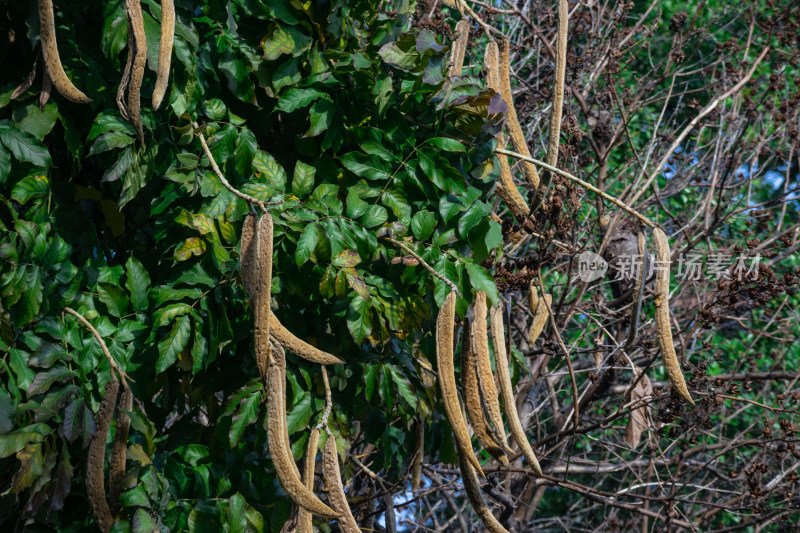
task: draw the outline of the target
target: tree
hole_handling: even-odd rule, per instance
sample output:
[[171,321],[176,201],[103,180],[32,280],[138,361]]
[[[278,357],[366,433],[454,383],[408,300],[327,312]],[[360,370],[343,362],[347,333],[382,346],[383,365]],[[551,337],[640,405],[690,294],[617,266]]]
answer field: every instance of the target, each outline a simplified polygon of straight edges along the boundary
[[[92,102],[76,104],[50,88],[52,47],[36,5],[5,4],[8,41],[2,51],[8,73],[0,90],[0,463],[3,474],[0,522],[15,529],[146,531],[289,531],[303,520],[282,475],[293,466],[277,453],[282,397],[291,456],[313,467],[312,429],[318,427],[326,481],[313,483],[316,496],[341,513],[334,480],[342,482],[354,520],[362,530],[462,529],[482,520],[491,529],[744,529],[798,521],[796,461],[797,299],[798,50],[799,7],[788,1],[733,7],[713,3],[689,12],[669,3],[634,4],[431,2],[176,2],[172,54],[160,54],[170,1],[59,2],[53,26],[66,77]],[[653,254],[653,227],[665,229],[673,265],[635,281],[640,235]],[[245,228],[258,218],[272,221],[271,268],[253,251]],[[453,349],[456,384],[477,439],[463,444],[461,406],[446,391],[446,360]],[[664,367],[668,334],[694,405],[681,396]],[[502,440],[517,418],[542,468],[520,453],[518,433]],[[257,341],[267,320],[299,340]],[[311,345],[345,362],[323,366],[303,358]],[[157,73],[170,75],[163,104],[152,108]],[[496,375],[499,394],[510,380],[517,413],[491,393]],[[348,520],[313,517],[323,531],[347,530]],[[589,262],[610,265],[598,278],[578,269]],[[479,365],[466,366],[470,339]],[[487,477],[475,477],[470,451]]]

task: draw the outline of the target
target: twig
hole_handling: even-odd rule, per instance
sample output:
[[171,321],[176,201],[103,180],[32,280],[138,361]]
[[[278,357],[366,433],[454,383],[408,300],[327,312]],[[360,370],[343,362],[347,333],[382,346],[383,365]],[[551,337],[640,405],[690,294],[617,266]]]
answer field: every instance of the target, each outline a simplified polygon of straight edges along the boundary
[[449,286],[452,291],[455,291],[458,296],[463,298],[456,284],[439,273],[419,256],[416,252],[404,243],[388,236],[384,236],[383,239],[402,249],[410,255],[411,255],[425,268],[433,275],[439,279],[448,286]]
[[567,172],[559,169],[537,159],[527,157],[521,154],[503,149],[497,148],[494,153],[507,155],[532,163],[564,177],[580,185],[590,191],[613,203],[625,211],[639,219],[642,223],[651,228],[655,228],[655,224],[643,215],[623,202],[586,182]]
[[70,307],[65,307],[64,309],[67,313],[72,315],[79,320],[83,326],[87,328],[99,343],[103,352],[109,363],[113,373],[114,372],[118,373],[121,381],[124,386],[129,381],[134,382],[118,365],[111,355],[109,349],[97,330],[94,327],[85,317]]
[[[555,81],[548,146],[546,157],[548,165],[555,167],[558,159],[558,152],[564,95],[569,14],[567,0],[559,0],[556,62]],[[531,205],[531,213],[535,212],[541,205],[549,189],[552,178],[552,172],[545,172]]]
[[211,153],[205,138],[201,131],[197,122],[193,121],[191,124],[198,138],[215,174],[226,188],[237,197],[250,203],[257,205],[265,212],[267,211],[267,206],[274,206],[282,204],[283,200],[276,202],[265,202],[257,199],[240,191],[231,185],[229,181],[225,178]]

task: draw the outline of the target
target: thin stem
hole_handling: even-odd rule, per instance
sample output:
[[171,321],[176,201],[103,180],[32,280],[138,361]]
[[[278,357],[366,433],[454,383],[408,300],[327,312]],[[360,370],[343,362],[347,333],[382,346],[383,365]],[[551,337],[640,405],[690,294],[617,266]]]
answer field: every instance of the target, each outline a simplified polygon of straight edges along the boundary
[[65,307],[64,311],[78,319],[81,324],[88,329],[98,342],[112,369],[112,378],[115,371],[118,374],[123,385],[126,386],[128,380],[132,382],[134,381],[121,369],[111,355],[109,349],[97,330],[94,327],[85,317],[70,307]]
[[388,236],[384,236],[383,239],[402,249],[407,253],[412,256],[425,268],[433,275],[439,279],[449,287],[453,291],[455,291],[458,296],[463,298],[455,283],[440,274],[426,262],[411,248],[402,242]]
[[497,148],[494,153],[502,154],[514,157],[524,161],[529,162],[558,174],[580,185],[590,191],[613,203],[625,211],[639,219],[642,223],[651,228],[655,228],[655,224],[639,212],[633,209],[623,202],[586,182],[567,172],[559,169],[544,162],[515,152]]
[[229,181],[225,178],[211,153],[205,138],[201,131],[197,122],[193,121],[191,124],[198,138],[215,174],[225,187],[232,193],[239,198],[248,202],[259,206],[263,212],[267,212],[267,206],[274,206],[282,204],[283,200],[276,202],[265,202],[257,199],[240,191],[231,185]]

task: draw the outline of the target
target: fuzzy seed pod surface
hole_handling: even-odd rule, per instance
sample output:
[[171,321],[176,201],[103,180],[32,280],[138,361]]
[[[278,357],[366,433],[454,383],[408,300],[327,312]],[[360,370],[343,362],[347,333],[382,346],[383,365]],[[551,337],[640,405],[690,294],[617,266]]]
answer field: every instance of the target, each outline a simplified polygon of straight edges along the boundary
[[342,482],[338,461],[338,454],[335,439],[331,434],[325,444],[323,461],[325,482],[328,488],[328,497],[334,510],[341,514],[338,520],[339,526],[343,533],[362,533],[353,516],[346,498]]
[[490,533],[509,533],[496,519],[487,506],[480,492],[479,481],[475,471],[469,463],[459,456],[459,464],[462,475],[462,479],[465,491],[472,506],[479,518]]
[[[316,457],[320,433],[319,429],[315,428],[311,432],[307,445],[306,453],[304,461],[303,482],[306,488],[313,492],[315,467]],[[312,533],[313,529],[312,524],[312,513],[300,506],[298,513],[297,528],[297,533]]]
[[653,231],[656,255],[656,276],[655,319],[658,343],[663,357],[666,371],[670,382],[677,392],[688,401],[694,404],[685,382],[674,347],[671,330],[669,303],[669,287],[671,262],[669,244],[666,236],[662,229],[657,226]]
[[89,445],[86,481],[88,497],[97,525],[103,533],[107,533],[112,527],[114,520],[105,494],[104,468],[106,445],[106,441],[110,427],[110,423],[114,413],[119,387],[119,382],[115,377],[105,385],[105,393],[98,410],[96,417],[96,432]]
[[272,271],[273,223],[271,215],[267,212],[262,215],[258,222],[254,237],[255,243],[254,255],[257,265],[256,269],[257,275],[255,303],[255,349],[257,365],[263,380],[266,376],[270,353],[269,342],[271,309],[270,311],[271,297]]
[[254,236],[255,236],[258,223],[257,217],[249,213],[245,218],[242,229],[240,247],[240,272],[243,284],[248,301],[252,309],[255,309],[257,292],[258,263],[255,256]]
[[[552,298],[550,294],[545,294],[538,302],[537,309],[534,315],[533,321],[529,331],[529,343],[532,347],[541,334],[549,316],[548,307],[552,302]],[[546,302],[546,305],[542,300],[543,298]]]
[[334,364],[344,364],[344,361],[327,352],[317,348],[298,338],[282,325],[275,315],[271,313],[270,326],[270,333],[280,344],[302,358],[309,361],[325,365]]
[[40,35],[44,60],[47,73],[58,92],[71,101],[78,103],[88,103],[92,101],[73,84],[66,74],[62,66],[57,46],[53,5],[51,0],[38,0],[38,6],[40,22]]
[[516,406],[513,386],[510,375],[510,364],[505,344],[505,334],[502,307],[494,307],[490,313],[492,336],[495,353],[496,365],[499,383],[511,434],[522,452],[526,460],[538,474],[542,474],[540,465],[528,441],[521,423]]
[[451,77],[461,75],[465,53],[469,41],[470,25],[466,19],[462,19],[456,24],[455,33],[455,39],[451,46],[450,66],[448,75]]
[[161,5],[161,29],[157,76],[154,90],[152,98],[152,105],[154,110],[158,109],[166,92],[169,78],[174,37],[175,17],[174,0],[162,0]]
[[127,101],[131,122],[137,132],[141,144],[144,136],[141,114],[141,101],[140,96],[147,57],[147,45],[140,0],[126,0],[126,10],[129,22],[129,32],[132,32],[133,58]]
[[133,405],[133,395],[132,391],[127,383],[125,383],[119,399],[117,421],[113,444],[109,470],[109,494],[110,506],[116,515],[118,497],[121,490],[121,482],[125,475],[125,470],[127,454],[127,444],[131,420],[128,413],[132,411]]

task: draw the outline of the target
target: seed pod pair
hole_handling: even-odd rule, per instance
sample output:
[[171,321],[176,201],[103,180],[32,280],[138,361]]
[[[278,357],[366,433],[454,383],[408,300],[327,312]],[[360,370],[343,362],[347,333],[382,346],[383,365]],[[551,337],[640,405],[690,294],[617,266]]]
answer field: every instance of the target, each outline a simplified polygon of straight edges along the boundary
[[262,379],[266,379],[267,369],[270,357],[270,343],[269,338],[270,334],[272,267],[273,235],[273,223],[271,215],[266,211],[258,221],[253,241],[251,245],[253,255],[255,259],[256,281],[254,289],[255,309],[255,351],[257,365]]
[[92,101],[73,84],[66,74],[62,66],[57,46],[53,5],[51,0],[38,0],[38,6],[40,22],[40,33],[42,48],[46,71],[53,85],[66,99],[77,103],[88,103]]
[[466,19],[462,19],[456,24],[455,35],[455,39],[451,46],[450,65],[448,75],[451,77],[461,75],[465,54],[469,39],[470,25]]
[[492,437],[487,428],[484,416],[475,358],[472,348],[468,323],[463,326],[462,341],[462,359],[461,363],[462,373],[462,388],[465,400],[466,410],[471,424],[481,446],[493,457],[499,461],[505,466],[509,464],[508,460],[500,444]]
[[460,454],[459,459],[459,464],[462,475],[462,481],[469,500],[478,516],[490,533],[509,533],[497,520],[493,515],[487,506],[480,492],[479,481],[474,468]]
[[488,310],[485,292],[478,291],[473,305],[474,319],[471,330],[471,344],[474,351],[478,382],[487,411],[500,445],[505,449],[507,440],[500,408],[498,395],[492,371],[489,350],[489,338],[487,324],[487,314]]
[[541,475],[541,467],[527,439],[517,411],[513,386],[510,376],[510,364],[505,343],[505,334],[502,307],[498,307],[492,309],[490,316],[491,320],[491,327],[498,379],[510,431],[514,439],[526,460],[537,473]]
[[[504,154],[497,155],[500,165],[500,179],[497,190],[498,195],[505,201],[515,218],[519,221],[526,219],[529,213],[529,206],[517,189],[514,183],[507,157]],[[484,64],[487,86],[502,95],[501,90],[498,48],[496,42],[489,42],[486,48]],[[505,149],[505,137],[501,131],[497,136],[497,146]]]
[[661,228],[656,227],[653,231],[656,255],[656,274],[655,319],[658,343],[663,357],[666,370],[670,382],[677,392],[692,404],[694,404],[685,382],[674,347],[671,330],[669,306],[669,291],[670,269],[671,262],[669,244],[666,236]]
[[292,456],[288,433],[285,403],[285,360],[282,348],[278,344],[269,359],[267,376],[268,412],[267,429],[268,445],[271,457],[277,473],[278,480],[285,491],[297,504],[312,513],[329,518],[337,518],[340,514],[323,503],[317,497],[301,480],[299,472]]
[[471,441],[458,397],[457,390],[453,357],[454,357],[454,337],[456,293],[452,290],[446,297],[437,317],[436,334],[438,379],[447,416],[453,430],[459,457],[463,457],[484,477],[481,466],[472,449]]
[[[303,475],[303,484],[309,491],[313,492],[314,484],[315,464],[320,432],[318,428],[314,428],[311,432],[307,445]],[[312,513],[303,507],[300,507],[298,512],[297,529],[297,533],[312,533],[313,529],[312,524]]]
[[110,423],[114,413],[119,387],[119,382],[115,376],[106,384],[104,396],[100,404],[96,417],[96,434],[92,437],[89,447],[87,466],[86,484],[88,497],[97,525],[103,533],[107,533],[111,528],[114,521],[106,496],[104,474],[104,468],[106,445],[106,441],[110,427]]
[[132,411],[133,403],[133,393],[126,381],[124,382],[122,394],[119,399],[117,421],[113,444],[109,470],[109,491],[110,507],[116,515],[118,498],[121,490],[121,483],[125,474],[125,467],[127,456],[127,444],[131,421],[128,413]]
[[335,439],[333,435],[329,434],[324,449],[323,456],[324,478],[328,491],[328,497],[332,508],[341,515],[338,519],[339,527],[343,533],[362,533],[357,524],[346,499],[341,477],[338,461],[338,454]]

